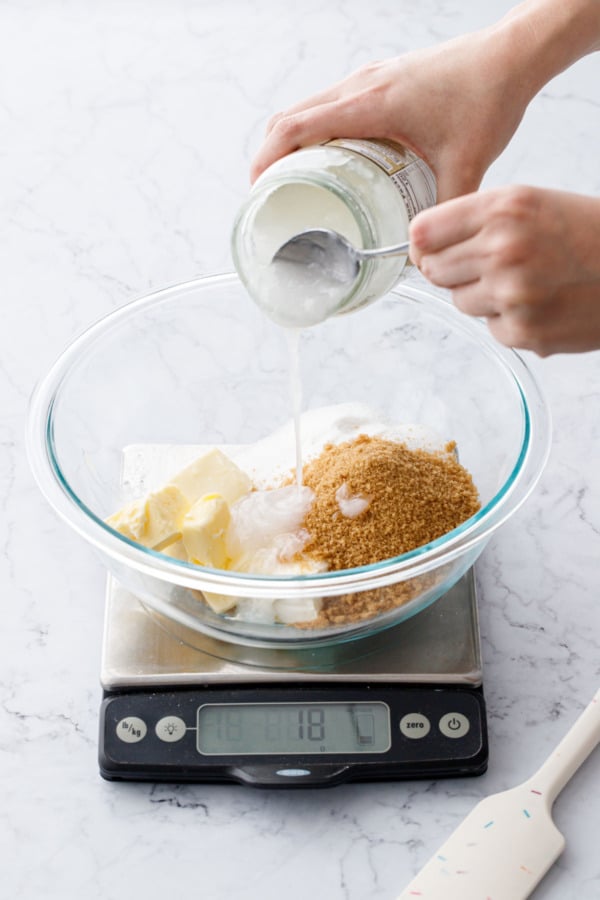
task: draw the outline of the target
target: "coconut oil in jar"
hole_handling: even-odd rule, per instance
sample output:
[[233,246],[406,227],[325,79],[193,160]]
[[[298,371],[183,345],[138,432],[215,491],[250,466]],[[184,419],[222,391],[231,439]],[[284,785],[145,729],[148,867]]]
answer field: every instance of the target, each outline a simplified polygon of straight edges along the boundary
[[287,240],[306,230],[324,228],[336,231],[358,248],[374,248],[407,241],[410,221],[418,212],[435,203],[436,189],[434,176],[427,164],[407,148],[389,141],[341,139],[297,151],[277,161],[257,179],[235,222],[232,239],[232,251],[237,272],[252,298],[272,320],[287,328],[303,328],[369,304],[385,294],[398,280],[407,262],[406,256],[373,259],[362,262],[356,278],[350,285],[337,284],[309,267],[289,266],[272,263],[274,254]]

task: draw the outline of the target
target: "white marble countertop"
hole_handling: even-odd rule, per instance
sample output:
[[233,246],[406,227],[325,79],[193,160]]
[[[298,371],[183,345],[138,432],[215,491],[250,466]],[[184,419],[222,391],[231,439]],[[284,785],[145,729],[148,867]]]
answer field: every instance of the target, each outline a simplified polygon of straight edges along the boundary
[[[368,61],[438,41],[493,20],[512,5],[508,0],[451,0],[281,3],[274,0],[110,0],[102,4],[82,0],[0,2],[0,245],[3,304],[0,361],[1,589],[4,616],[0,633],[0,798],[1,894],[16,900],[42,897],[162,900],[163,896],[275,900],[393,898],[479,798],[527,778],[558,742],[600,683],[600,422],[600,354],[530,360],[548,394],[555,424],[552,455],[540,484],[521,512],[493,539],[478,563],[485,676],[491,747],[489,772],[479,779],[349,786],[321,792],[260,792],[239,787],[107,783],[98,776],[96,756],[104,573],[94,554],[47,508],[28,471],[23,438],[28,397],[34,383],[68,342],[88,324],[148,289],[230,268],[229,236],[233,215],[248,190],[248,163],[271,113]],[[517,137],[486,178],[489,185],[517,181],[593,193],[600,192],[600,57],[596,54],[554,80],[531,105]],[[566,852],[535,894],[542,900],[600,897],[598,846],[600,753],[589,759],[555,804],[555,820],[567,839]]]

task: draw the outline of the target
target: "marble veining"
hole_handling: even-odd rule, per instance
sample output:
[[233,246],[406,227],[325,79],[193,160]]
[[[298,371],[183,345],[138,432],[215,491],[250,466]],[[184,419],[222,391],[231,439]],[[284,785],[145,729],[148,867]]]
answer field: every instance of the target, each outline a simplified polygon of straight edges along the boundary
[[[489,773],[479,779],[348,786],[322,792],[258,792],[237,787],[109,784],[98,777],[96,757],[104,571],[93,553],[52,514],[33,483],[23,449],[27,401],[34,383],[68,342],[94,320],[153,288],[230,268],[229,237],[233,217],[247,190],[249,163],[270,114],[342,76],[362,63],[441,40],[494,20],[511,6],[510,0],[450,0],[349,2],[283,4],[270,0],[161,0],[94,3],[90,0],[0,2],[0,245],[3,298],[0,337],[0,572],[3,605],[0,635],[0,798],[1,894],[12,899],[113,900],[191,895],[208,900],[326,898],[330,900],[393,899],[481,797],[527,779],[562,737],[600,683],[599,513],[600,353],[542,360],[526,355],[548,394],[555,425],[551,458],[539,487],[509,525],[492,539],[477,566],[491,753]],[[591,193],[599,192],[600,59],[596,53],[552,81],[532,104],[513,143],[485,177],[488,185],[517,181]],[[600,754],[590,758],[556,802],[555,817],[568,848],[534,895],[542,900],[600,897],[597,836]]]

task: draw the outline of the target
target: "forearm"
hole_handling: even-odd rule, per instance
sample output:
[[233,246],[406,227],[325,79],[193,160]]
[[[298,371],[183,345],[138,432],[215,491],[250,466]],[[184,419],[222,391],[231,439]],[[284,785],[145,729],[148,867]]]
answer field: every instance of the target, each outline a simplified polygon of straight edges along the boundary
[[526,103],[550,80],[583,56],[600,49],[600,0],[525,0],[488,30],[489,39],[494,46],[496,63],[510,71],[518,90],[524,92]]

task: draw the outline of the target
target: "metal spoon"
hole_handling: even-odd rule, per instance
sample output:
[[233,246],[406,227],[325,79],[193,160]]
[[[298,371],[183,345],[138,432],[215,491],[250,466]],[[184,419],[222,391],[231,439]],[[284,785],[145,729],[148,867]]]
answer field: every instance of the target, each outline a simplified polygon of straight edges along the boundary
[[327,229],[311,229],[296,235],[282,245],[273,257],[272,262],[282,261],[305,267],[311,266],[320,269],[325,277],[343,284],[351,283],[357,276],[362,262],[371,258],[408,255],[409,241],[397,245],[371,249],[357,249],[345,238],[337,232]]

